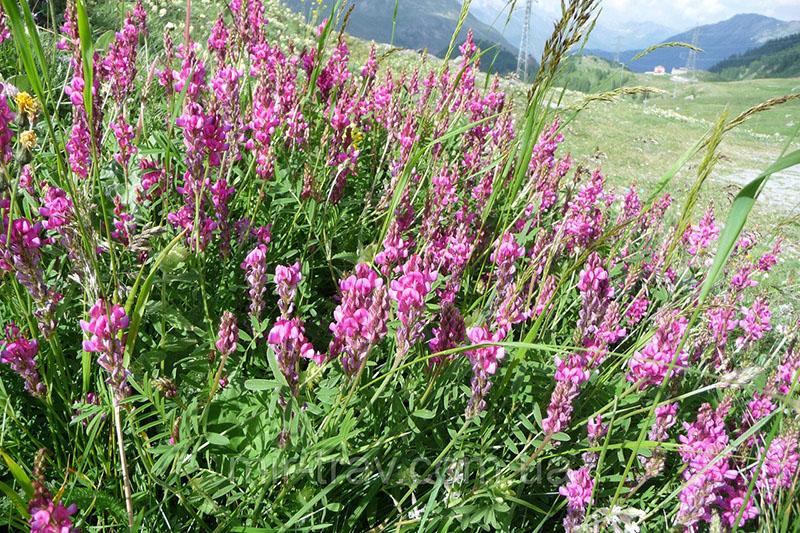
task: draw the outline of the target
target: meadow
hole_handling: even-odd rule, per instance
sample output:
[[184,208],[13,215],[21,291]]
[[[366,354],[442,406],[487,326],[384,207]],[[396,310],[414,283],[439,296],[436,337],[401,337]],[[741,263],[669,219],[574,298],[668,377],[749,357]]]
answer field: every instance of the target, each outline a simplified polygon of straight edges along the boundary
[[625,88],[590,95],[561,87],[569,54],[583,43],[601,4],[592,0],[566,1],[531,85],[486,75],[477,68],[490,57],[471,40],[452,42],[447,60],[359,41],[341,33],[348,9],[340,4],[309,26],[273,2],[94,2],[38,3],[0,0],[0,172],[0,405],[0,520],[8,529],[38,531],[555,531],[797,531],[800,526],[800,331],[796,285],[798,227],[791,180],[800,166],[798,79],[684,83],[632,74]]

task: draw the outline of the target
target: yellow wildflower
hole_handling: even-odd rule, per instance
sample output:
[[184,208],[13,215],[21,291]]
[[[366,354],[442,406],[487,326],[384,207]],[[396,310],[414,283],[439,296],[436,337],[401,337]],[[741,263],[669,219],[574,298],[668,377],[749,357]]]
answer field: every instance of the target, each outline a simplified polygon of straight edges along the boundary
[[36,133],[32,130],[28,130],[20,133],[20,143],[23,148],[30,151],[36,146],[37,142],[37,137]]
[[13,97],[17,105],[19,113],[26,114],[31,122],[32,122],[39,110],[39,101],[33,97],[28,92],[20,91]]

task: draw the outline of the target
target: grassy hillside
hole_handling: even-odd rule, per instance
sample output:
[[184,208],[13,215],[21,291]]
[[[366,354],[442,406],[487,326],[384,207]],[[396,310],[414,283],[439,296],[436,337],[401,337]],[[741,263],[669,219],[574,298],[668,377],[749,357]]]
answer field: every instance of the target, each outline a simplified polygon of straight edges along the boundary
[[759,47],[717,63],[709,70],[719,75],[720,79],[727,80],[737,80],[755,78],[776,78],[800,76],[800,32],[796,34],[772,40]]

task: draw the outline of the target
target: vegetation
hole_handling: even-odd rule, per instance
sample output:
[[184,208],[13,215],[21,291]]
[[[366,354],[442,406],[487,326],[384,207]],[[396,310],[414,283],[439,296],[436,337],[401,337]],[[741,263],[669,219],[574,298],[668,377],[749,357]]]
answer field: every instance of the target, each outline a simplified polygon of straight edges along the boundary
[[[570,72],[569,52],[583,43],[599,8],[594,0],[567,1],[530,86],[480,74],[483,55],[469,31],[440,61],[354,42],[338,32],[348,15],[333,5],[326,21],[310,29],[289,18],[270,25],[261,0],[235,0],[197,26],[189,1],[183,7],[185,24],[160,33],[145,5],[70,2],[53,28],[17,0],[2,0],[2,71],[11,73],[0,97],[0,321],[6,334],[0,344],[0,460],[1,516],[6,527],[36,531],[104,530],[548,530],[789,529],[799,514],[800,327],[783,288],[770,282],[790,245],[779,227],[758,236],[745,227],[759,192],[773,174],[800,164],[791,127],[763,117],[798,100],[793,94],[685,126],[695,138],[647,187],[614,186],[596,159],[590,168],[566,152],[577,126],[593,109],[653,91],[628,87],[588,97],[557,86]],[[784,149],[725,205],[704,205],[702,194],[722,158],[723,144],[746,128],[771,128],[785,138]],[[681,171],[693,177],[685,194],[676,194]],[[592,142],[612,128],[598,124]],[[113,36],[100,25],[119,24]]]
[[720,78],[726,80],[737,80],[751,78],[788,77],[795,77],[800,76],[800,33],[772,40],[759,47],[749,50],[745,53],[736,55],[718,63],[709,69],[712,72],[718,73]]

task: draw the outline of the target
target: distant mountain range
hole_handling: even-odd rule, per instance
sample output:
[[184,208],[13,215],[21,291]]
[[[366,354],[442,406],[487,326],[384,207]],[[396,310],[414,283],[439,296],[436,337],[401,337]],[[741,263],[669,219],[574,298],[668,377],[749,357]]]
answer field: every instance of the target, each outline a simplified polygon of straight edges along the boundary
[[[740,14],[721,22],[700,26],[666,38],[661,42],[670,42],[675,41],[691,43],[697,38],[697,46],[704,50],[696,56],[696,68],[706,70],[723,60],[757,47],[769,40],[800,32],[800,21],[784,21],[756,14]],[[643,48],[632,48],[618,53],[601,49],[586,49],[583,54],[594,55],[608,59],[613,59],[618,56],[620,61],[627,64],[631,70],[639,72],[652,71],[655,66],[660,65],[665,67],[667,71],[675,67],[684,67],[687,63],[689,50],[685,48],[665,48],[659,49],[630,64],[631,59]]]
[[[588,39],[587,48],[604,50],[610,53],[620,50],[643,48],[662,41],[667,37],[676,33],[675,29],[652,22],[640,22],[636,21],[618,25],[606,25],[598,23]],[[507,0],[481,0],[472,2],[470,13],[482,22],[503,34],[506,39],[517,46],[520,42],[524,25],[524,2],[519,0],[509,20]],[[537,7],[532,13],[529,39],[530,43],[529,52],[536,58],[540,57],[546,41],[550,36],[560,13],[548,12]]]
[[[446,53],[459,18],[461,7],[459,0],[401,0],[397,5],[393,44],[400,47],[415,49],[427,49],[429,53],[441,57]],[[346,31],[355,37],[385,43],[391,43],[395,4],[395,0],[355,0],[351,3],[354,7],[349,19]],[[472,29],[476,41],[483,50],[495,46],[495,51],[489,51],[481,67],[488,68],[497,51],[497,56],[492,67],[493,71],[503,73],[512,72],[516,66],[517,47],[510,43],[501,32],[491,27],[471,14],[466,18],[455,43],[460,44],[465,40],[468,29]],[[308,17],[313,6],[323,18],[330,10],[331,0],[323,0],[322,5],[310,0],[282,0],[290,9]],[[459,55],[456,48],[454,56]]]
[[800,32],[786,37],[771,40],[759,47],[749,50],[745,53],[733,56],[711,67],[710,71],[718,74],[724,80],[738,80],[754,78],[783,77],[795,77],[800,76]]

